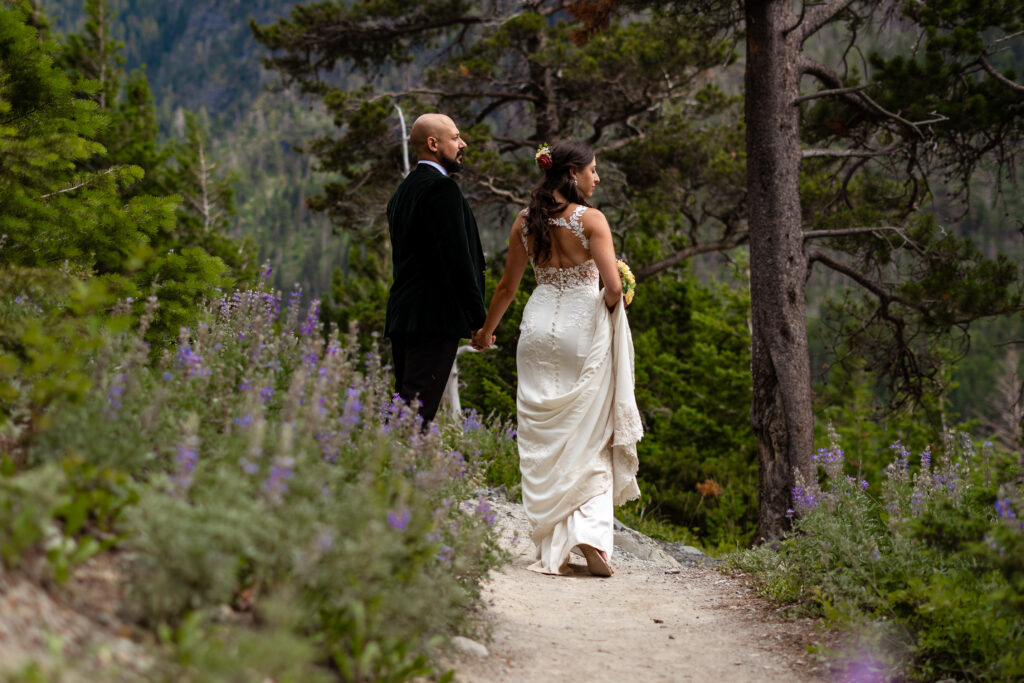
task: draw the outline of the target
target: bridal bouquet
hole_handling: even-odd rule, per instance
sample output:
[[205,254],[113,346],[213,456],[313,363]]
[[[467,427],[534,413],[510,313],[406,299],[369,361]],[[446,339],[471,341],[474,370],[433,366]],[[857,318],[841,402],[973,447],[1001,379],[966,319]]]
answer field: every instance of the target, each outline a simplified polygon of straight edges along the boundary
[[626,306],[630,305],[634,297],[636,286],[635,278],[629,266],[623,260],[617,260],[617,267],[621,278],[623,295]]

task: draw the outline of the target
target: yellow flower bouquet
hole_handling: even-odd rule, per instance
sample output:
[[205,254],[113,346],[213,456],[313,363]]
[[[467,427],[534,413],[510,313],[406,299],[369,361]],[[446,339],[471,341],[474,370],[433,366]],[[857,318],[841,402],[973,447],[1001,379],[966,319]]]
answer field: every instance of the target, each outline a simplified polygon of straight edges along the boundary
[[626,306],[630,305],[634,297],[636,286],[636,281],[634,275],[628,265],[623,260],[617,260],[617,267],[621,278],[624,301]]

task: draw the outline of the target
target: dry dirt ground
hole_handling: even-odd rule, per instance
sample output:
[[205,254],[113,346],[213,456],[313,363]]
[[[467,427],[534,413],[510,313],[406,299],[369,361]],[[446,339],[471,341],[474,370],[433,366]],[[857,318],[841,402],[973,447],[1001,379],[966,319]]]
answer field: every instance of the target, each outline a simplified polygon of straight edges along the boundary
[[652,540],[625,529],[616,533],[616,550],[611,563],[616,572],[612,578],[597,578],[588,574],[582,556],[572,561],[580,567],[572,577],[539,575],[525,568],[533,562],[535,549],[529,539],[529,525],[521,506],[493,497],[503,546],[513,554],[513,562],[491,577],[484,594],[490,605],[484,617],[492,632],[486,657],[465,650],[446,663],[457,671],[456,681],[485,683],[575,681],[634,681],[809,682],[834,680],[824,663],[806,652],[810,643],[830,640],[811,620],[786,621],[778,617],[772,605],[757,597],[742,577],[730,576],[709,567],[684,567],[663,552]]

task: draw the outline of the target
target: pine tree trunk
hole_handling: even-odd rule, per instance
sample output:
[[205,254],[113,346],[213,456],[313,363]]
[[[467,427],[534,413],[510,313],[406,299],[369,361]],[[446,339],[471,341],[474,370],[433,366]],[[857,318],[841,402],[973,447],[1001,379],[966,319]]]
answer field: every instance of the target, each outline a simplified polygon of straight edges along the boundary
[[747,0],[746,5],[747,39],[746,89],[747,163],[751,277],[753,398],[751,422],[758,441],[759,485],[758,541],[776,540],[788,527],[786,512],[790,506],[796,468],[809,473],[813,444],[813,419],[805,311],[805,285],[807,265],[803,250],[799,179],[801,156],[799,136],[799,108],[791,104],[799,93],[798,59],[801,51],[799,31],[786,32],[797,22],[788,0]]

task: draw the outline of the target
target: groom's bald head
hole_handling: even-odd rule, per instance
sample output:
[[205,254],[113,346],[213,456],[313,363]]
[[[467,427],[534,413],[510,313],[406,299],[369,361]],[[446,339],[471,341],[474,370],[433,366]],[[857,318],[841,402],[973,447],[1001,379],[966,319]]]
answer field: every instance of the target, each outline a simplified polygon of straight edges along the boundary
[[417,118],[410,132],[410,142],[416,153],[418,160],[438,162],[450,172],[460,171],[462,165],[462,151],[466,146],[454,121],[446,115],[437,113],[428,113]]

